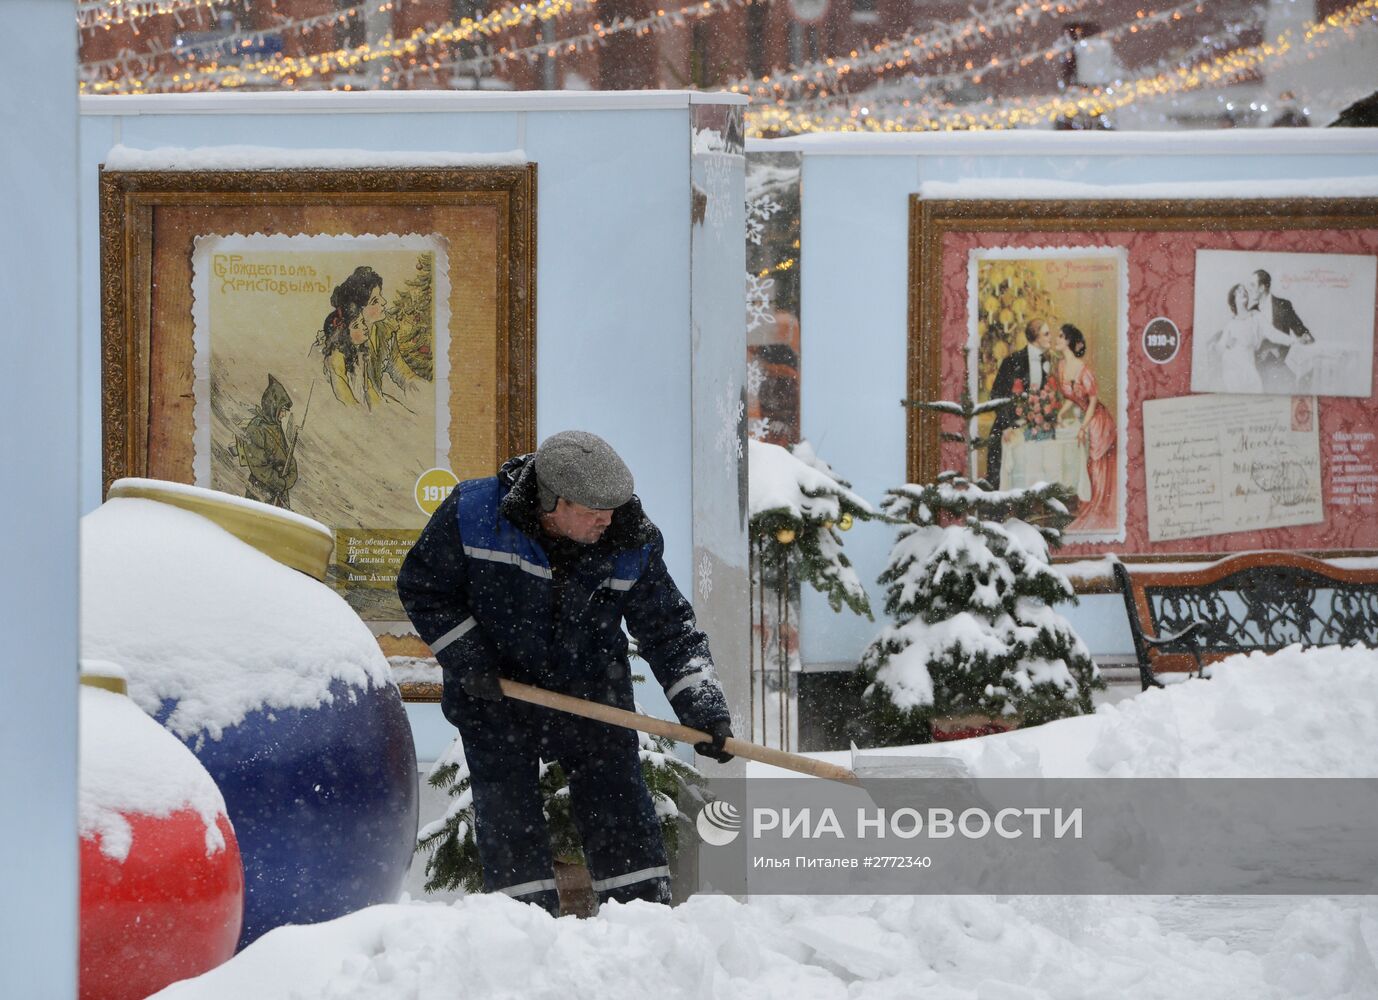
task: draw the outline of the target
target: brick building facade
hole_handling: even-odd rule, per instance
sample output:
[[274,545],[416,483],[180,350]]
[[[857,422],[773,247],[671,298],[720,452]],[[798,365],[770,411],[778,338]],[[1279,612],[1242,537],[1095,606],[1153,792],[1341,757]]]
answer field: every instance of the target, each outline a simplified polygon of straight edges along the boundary
[[[958,0],[769,0],[744,4],[647,32],[623,31],[569,52],[569,40],[622,18],[640,19],[681,9],[647,0],[599,0],[595,7],[470,41],[424,46],[408,60],[380,60],[291,80],[295,88],[408,89],[462,88],[567,89],[726,88],[742,78],[772,76],[790,67],[832,57],[844,61],[881,41],[920,37],[931,27],[972,19],[972,7]],[[497,8],[491,0],[396,0],[355,4],[347,0],[237,0],[229,4],[146,19],[135,29],[126,25],[83,30],[80,58],[86,64],[127,53],[166,52],[153,61],[157,69],[169,73],[186,64],[174,54],[181,48],[247,32],[266,33],[245,46],[251,54],[298,56],[374,43],[390,33],[400,39]],[[1154,12],[1139,0],[1107,0],[1079,5],[1071,0],[1072,13],[1031,19],[1015,34],[999,30],[964,40],[966,47],[923,64],[891,67],[882,77],[887,81],[987,65],[993,57],[1044,49],[1070,31],[1084,38]],[[1225,29],[1259,6],[1251,0],[1221,0],[1166,25],[1122,36],[1114,45],[1114,57],[1129,73]],[[1017,73],[994,70],[964,83],[961,97],[1002,97],[1053,91],[1076,80],[1069,59],[1035,58]],[[878,79],[873,72],[847,74],[837,86],[855,93]],[[1237,44],[1254,44],[1264,36],[1261,18],[1250,29],[1233,33]],[[475,65],[473,58],[524,49],[522,58]],[[1315,0],[1319,17],[1348,5],[1346,0]],[[307,29],[280,26],[312,17],[331,17],[330,22]],[[248,80],[248,89],[280,86],[274,81]],[[129,73],[148,76],[147,66],[132,66]]]

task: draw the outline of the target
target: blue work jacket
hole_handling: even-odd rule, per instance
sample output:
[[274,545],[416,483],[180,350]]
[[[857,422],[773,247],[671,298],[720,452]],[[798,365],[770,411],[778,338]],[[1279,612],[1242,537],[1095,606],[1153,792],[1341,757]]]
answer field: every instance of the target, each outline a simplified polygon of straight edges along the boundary
[[730,717],[704,633],[697,628],[693,611],[670,577],[663,560],[663,536],[644,514],[636,497],[615,511],[611,524],[597,543],[576,546],[573,557],[552,563],[542,545],[534,469],[529,454],[506,462],[497,476],[462,482],[436,511],[405,560],[398,577],[397,588],[407,614],[444,669],[446,716],[456,722],[452,709],[464,671],[496,668],[502,676],[629,710],[634,707],[625,623],[680,721],[701,730]]

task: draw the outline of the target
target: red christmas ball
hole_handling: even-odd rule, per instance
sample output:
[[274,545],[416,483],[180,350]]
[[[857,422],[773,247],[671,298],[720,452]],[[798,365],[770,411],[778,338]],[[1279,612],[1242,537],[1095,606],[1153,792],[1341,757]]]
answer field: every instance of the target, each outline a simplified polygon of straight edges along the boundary
[[99,677],[84,675],[81,702],[79,987],[81,1000],[141,1000],[174,982],[204,973],[234,956],[244,914],[245,880],[240,851],[221,795],[207,770],[186,747],[122,693],[122,681],[112,672]]
[[83,837],[80,844],[80,1000],[141,1000],[172,983],[208,972],[233,956],[240,931],[243,911],[244,879],[240,853],[228,819],[220,814],[216,823],[226,847],[214,853],[207,853],[205,824],[198,812],[183,810],[164,817],[124,815],[133,837],[129,854],[120,862],[102,850],[99,837]]

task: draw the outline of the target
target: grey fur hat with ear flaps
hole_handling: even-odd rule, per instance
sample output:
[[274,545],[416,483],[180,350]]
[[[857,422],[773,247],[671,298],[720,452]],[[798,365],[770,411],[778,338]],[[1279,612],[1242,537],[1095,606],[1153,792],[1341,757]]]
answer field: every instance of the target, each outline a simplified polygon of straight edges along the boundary
[[631,499],[634,489],[633,476],[624,462],[606,441],[594,434],[582,431],[564,431],[548,437],[540,446],[533,457],[541,508],[546,511],[553,510],[559,497],[595,509],[613,509],[621,506]]

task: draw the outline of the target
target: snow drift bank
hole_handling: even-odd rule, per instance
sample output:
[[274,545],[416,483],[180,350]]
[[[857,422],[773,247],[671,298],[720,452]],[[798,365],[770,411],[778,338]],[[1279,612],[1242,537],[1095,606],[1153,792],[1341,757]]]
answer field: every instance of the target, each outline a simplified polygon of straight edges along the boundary
[[[1303,649],[1294,645],[1275,654],[1256,653],[1231,657],[1213,666],[1211,680],[1193,679],[1149,691],[1114,705],[1102,705],[1095,714],[979,739],[935,745],[865,751],[880,756],[959,756],[977,778],[1093,778],[1378,777],[1378,675],[1378,651],[1359,647]],[[791,773],[752,763],[748,775],[786,777]],[[847,752],[815,755],[845,765],[851,762]]]
[[[675,909],[644,904],[606,906],[595,920],[551,919],[544,912],[499,896],[474,896],[453,903],[378,906],[328,924],[274,930],[221,969],[158,994],[166,1000],[314,997],[387,999],[437,996],[489,998],[779,998],[783,1000],[925,998],[944,1000],[1066,1000],[1073,998],[1370,998],[1378,996],[1378,901],[1371,899],[1100,897],[771,897],[742,902],[703,895]],[[1171,686],[1087,716],[1008,735],[904,752],[961,752],[982,776],[1376,776],[1372,747],[1378,739],[1378,654],[1370,650],[1295,650],[1236,659],[1217,667],[1215,679]]]
[[1378,939],[1375,913],[1323,901],[1301,905],[1274,934],[1266,957],[1161,929],[1147,900],[1034,896],[1006,903],[980,897],[769,898],[742,904],[725,897],[697,897],[675,909],[643,903],[610,904],[594,920],[552,919],[543,911],[499,895],[469,897],[453,904],[378,906],[324,925],[276,929],[222,968],[157,994],[160,1000],[202,1000],[314,998],[388,1000],[423,997],[624,1000],[721,997],[736,1000],[910,1000],[1037,1000],[1103,997],[1172,998],[1372,997],[1378,981],[1369,953]]

